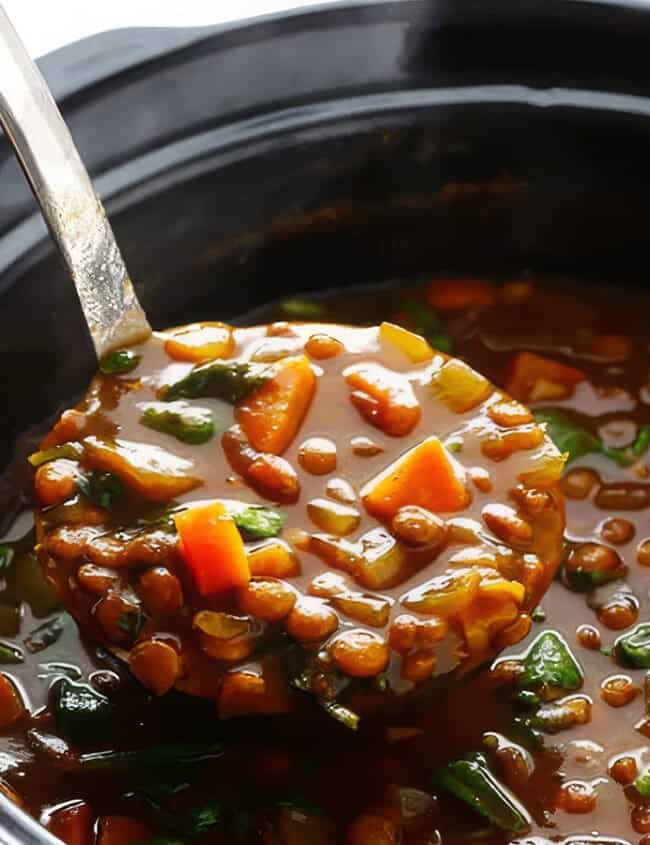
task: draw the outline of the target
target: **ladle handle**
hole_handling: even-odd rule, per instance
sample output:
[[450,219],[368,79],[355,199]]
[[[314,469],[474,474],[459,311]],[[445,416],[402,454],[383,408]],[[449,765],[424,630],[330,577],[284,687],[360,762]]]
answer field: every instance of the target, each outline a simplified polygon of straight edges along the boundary
[[0,121],[23,169],[77,291],[98,358],[114,348],[144,339],[151,331],[145,315],[139,303],[108,219],[66,125],[45,81],[0,4]]

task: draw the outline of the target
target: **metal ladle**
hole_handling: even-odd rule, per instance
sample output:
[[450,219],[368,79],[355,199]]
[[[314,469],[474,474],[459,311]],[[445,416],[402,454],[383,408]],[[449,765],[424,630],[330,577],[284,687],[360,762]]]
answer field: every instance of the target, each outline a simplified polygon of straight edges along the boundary
[[3,8],[0,5],[0,121],[32,189],[55,243],[77,291],[98,359],[114,348],[144,340],[152,331],[138,300],[108,219],[68,129],[41,73],[31,58]]

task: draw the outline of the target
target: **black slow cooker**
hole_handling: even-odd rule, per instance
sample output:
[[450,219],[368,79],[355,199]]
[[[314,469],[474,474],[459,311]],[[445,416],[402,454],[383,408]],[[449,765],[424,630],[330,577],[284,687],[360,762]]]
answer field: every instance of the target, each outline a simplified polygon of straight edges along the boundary
[[[265,301],[292,292],[377,283],[404,275],[445,269],[490,271],[527,268],[618,280],[618,285],[647,284],[650,164],[650,8],[644,2],[579,0],[402,0],[398,2],[355,2],[351,0],[232,25],[183,30],[123,30],[95,36],[46,57],[41,64],[109,212],[140,298],[156,327],[200,318],[235,320]],[[25,430],[35,429],[84,388],[95,363],[74,290],[63,275],[21,175],[6,144],[0,151],[0,364],[4,401],[0,441],[2,465],[8,474]],[[0,841],[8,845],[56,840],[0,797]]]

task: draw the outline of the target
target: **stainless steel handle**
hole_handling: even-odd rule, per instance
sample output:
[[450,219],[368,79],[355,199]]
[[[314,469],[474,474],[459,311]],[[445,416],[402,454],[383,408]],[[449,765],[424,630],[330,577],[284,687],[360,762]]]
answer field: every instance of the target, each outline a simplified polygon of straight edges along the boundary
[[114,348],[144,339],[152,331],[139,303],[108,219],[66,125],[43,77],[29,55],[4,10],[0,5],[0,121],[23,169],[77,291],[98,358]]

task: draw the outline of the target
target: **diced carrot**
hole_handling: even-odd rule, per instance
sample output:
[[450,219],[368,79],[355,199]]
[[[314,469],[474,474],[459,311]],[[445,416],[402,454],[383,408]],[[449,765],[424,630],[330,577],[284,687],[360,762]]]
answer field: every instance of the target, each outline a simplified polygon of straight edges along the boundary
[[180,537],[181,551],[199,592],[203,595],[209,595],[239,586],[244,586],[250,581],[250,570],[243,540],[233,520],[228,516],[222,503],[214,502],[189,508],[174,515],[174,520]]
[[316,377],[307,356],[302,355],[284,359],[277,363],[278,369],[275,376],[255,391],[236,408],[236,417],[248,440],[255,450],[280,455],[289,446],[298,430],[308,410],[316,389]]
[[5,728],[17,721],[25,712],[25,707],[19,694],[15,686],[4,674],[0,674],[0,729]]
[[194,362],[200,362],[228,357],[232,354],[235,345],[232,328],[226,324],[219,322],[203,322],[188,325],[166,333],[170,337],[165,343],[165,350],[169,356],[176,360]]
[[354,391],[350,397],[353,404],[367,421],[388,435],[397,436],[404,436],[413,430],[421,418],[421,408],[409,381],[405,376],[393,372],[376,363],[364,363],[347,368],[343,373],[347,382]]
[[88,419],[85,414],[75,409],[69,409],[63,412],[61,416],[52,429],[41,443],[41,449],[45,450],[69,441],[75,441],[80,439],[83,435],[86,429],[88,423]]
[[496,299],[493,285],[487,281],[469,277],[435,280],[429,285],[426,292],[426,298],[429,304],[435,308],[442,310],[456,310],[489,306],[494,304]]
[[516,621],[519,615],[519,609],[515,602],[504,597],[481,594],[470,606],[459,614],[468,652],[472,656],[480,655],[488,651],[492,640],[498,632],[512,624]]
[[147,841],[151,836],[151,831],[146,825],[136,819],[120,816],[106,816],[99,819],[98,833],[95,845],[133,845]]
[[133,489],[149,500],[157,502],[168,501],[201,485],[203,481],[191,475],[194,466],[192,462],[183,459],[156,446],[124,440],[107,441],[91,436],[84,439],[85,458],[92,468],[114,473],[120,478],[127,487]]
[[565,398],[571,395],[576,385],[586,379],[586,374],[578,369],[535,353],[523,351],[516,354],[511,363],[507,380],[506,389],[509,394],[519,401],[525,403]]
[[436,436],[432,436],[408,451],[379,475],[366,484],[361,494],[367,511],[372,515],[387,522],[405,505],[417,505],[433,512],[451,512],[463,510],[469,503],[470,496],[464,482],[462,469]]
[[80,801],[57,810],[50,816],[47,827],[50,832],[68,845],[91,845],[94,839],[92,827],[93,823],[93,815],[90,807],[86,802]]
[[388,322],[382,322],[379,331],[381,340],[393,346],[403,353],[414,363],[422,363],[433,359],[434,351],[427,341],[421,336],[410,331],[401,326]]

